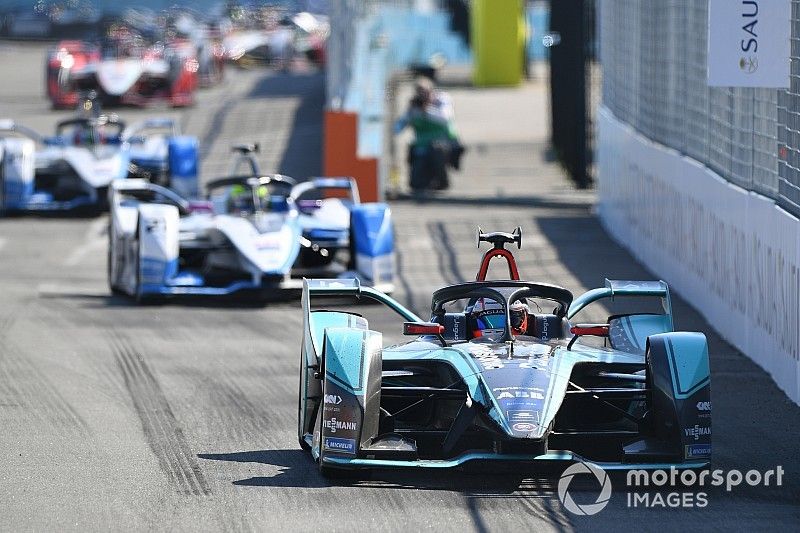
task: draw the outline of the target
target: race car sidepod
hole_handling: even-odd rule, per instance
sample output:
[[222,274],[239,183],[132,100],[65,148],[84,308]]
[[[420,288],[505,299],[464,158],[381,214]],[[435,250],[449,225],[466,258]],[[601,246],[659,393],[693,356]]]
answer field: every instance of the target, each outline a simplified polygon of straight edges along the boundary
[[10,137],[0,140],[0,211],[7,210],[24,209],[34,192],[35,164],[35,143],[32,139],[24,138],[14,138]]
[[138,208],[138,281],[135,294],[140,297],[146,294],[159,294],[161,290],[178,273],[179,239],[179,212],[176,206],[157,204],[141,204]]

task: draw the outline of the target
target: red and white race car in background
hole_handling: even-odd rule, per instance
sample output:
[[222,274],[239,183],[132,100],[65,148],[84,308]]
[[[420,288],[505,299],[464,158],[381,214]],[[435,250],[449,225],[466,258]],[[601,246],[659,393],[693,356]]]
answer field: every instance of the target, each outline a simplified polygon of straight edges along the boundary
[[126,37],[120,38],[111,38],[98,45],[82,42],[64,41],[48,54],[47,73],[47,90],[54,107],[75,106],[80,92],[95,91],[98,99],[106,104],[146,105],[155,100],[165,100],[172,106],[188,106],[194,104],[194,93],[198,85],[199,64],[194,46],[187,40],[176,40],[166,44],[159,42],[147,46],[139,40]]
[[98,47],[84,42],[72,40],[66,40],[58,43],[56,47],[48,51],[46,61],[46,78],[47,96],[51,101],[54,108],[73,108],[78,104],[79,95],[71,80],[71,72],[83,69],[86,65],[97,63],[100,59],[100,51]]

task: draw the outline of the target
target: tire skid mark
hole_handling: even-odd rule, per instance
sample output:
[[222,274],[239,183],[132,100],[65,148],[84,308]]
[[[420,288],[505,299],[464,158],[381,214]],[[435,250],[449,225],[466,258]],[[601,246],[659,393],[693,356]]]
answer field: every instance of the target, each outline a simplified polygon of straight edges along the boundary
[[11,313],[3,317],[0,317],[0,336],[6,335],[8,331],[12,328],[16,320],[16,315]]
[[416,308],[415,295],[411,283],[406,275],[405,262],[405,256],[402,250],[403,247],[400,241],[395,251],[397,276],[405,296],[405,302],[403,302],[407,308],[419,316],[419,312]]
[[280,410],[274,409],[268,409],[252,400],[252,394],[247,394],[237,381],[235,376],[224,373],[219,378],[208,383],[209,403],[215,406],[215,420],[220,423],[226,435],[240,442],[245,442],[251,439],[261,442],[273,435],[280,434],[275,428],[285,427],[284,420],[275,419]]
[[210,495],[210,488],[192,452],[161,387],[149,366],[139,351],[135,350],[126,338],[115,331],[110,340],[116,361],[141,422],[146,439],[168,480],[180,493],[199,495]]
[[18,351],[5,340],[0,337],[0,376],[0,405],[7,407],[20,407],[38,420],[48,425],[64,436],[74,435],[87,436],[91,434],[90,427],[83,418],[36,366],[32,361],[20,356]]
[[445,223],[441,221],[428,223],[428,231],[434,244],[434,248],[437,258],[439,270],[447,285],[462,283],[466,280],[461,271],[458,264],[457,252],[454,248],[446,227]]

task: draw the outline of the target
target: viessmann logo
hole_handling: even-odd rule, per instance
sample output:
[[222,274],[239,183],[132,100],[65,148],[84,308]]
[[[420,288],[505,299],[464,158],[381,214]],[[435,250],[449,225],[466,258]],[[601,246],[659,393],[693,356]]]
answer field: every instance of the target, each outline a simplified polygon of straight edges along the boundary
[[350,421],[346,421],[338,420],[334,417],[329,420],[323,420],[323,426],[327,429],[329,429],[331,433],[336,433],[337,430],[357,430],[357,423]]

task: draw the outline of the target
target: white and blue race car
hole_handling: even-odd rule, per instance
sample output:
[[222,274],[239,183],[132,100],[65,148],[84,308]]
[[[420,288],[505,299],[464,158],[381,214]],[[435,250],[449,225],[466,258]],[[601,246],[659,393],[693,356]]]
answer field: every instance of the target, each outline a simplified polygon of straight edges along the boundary
[[82,208],[101,207],[105,205],[108,186],[114,180],[134,176],[143,177],[192,195],[197,178],[198,144],[196,138],[181,135],[175,122],[170,119],[151,119],[127,127],[116,115],[100,115],[92,117],[78,117],[58,122],[54,136],[45,137],[11,120],[0,120],[0,211],[66,211]]
[[217,179],[208,182],[206,200],[190,201],[169,189],[142,179],[117,180],[110,187],[110,237],[108,278],[111,292],[128,294],[139,300],[161,295],[224,295],[244,290],[301,289],[302,277],[317,276],[355,278],[384,292],[393,290],[395,273],[394,232],[390,209],[382,203],[361,203],[355,182],[350,178],[313,178],[301,183],[283,175],[260,175],[255,164],[249,173]]

